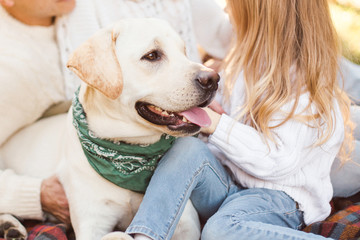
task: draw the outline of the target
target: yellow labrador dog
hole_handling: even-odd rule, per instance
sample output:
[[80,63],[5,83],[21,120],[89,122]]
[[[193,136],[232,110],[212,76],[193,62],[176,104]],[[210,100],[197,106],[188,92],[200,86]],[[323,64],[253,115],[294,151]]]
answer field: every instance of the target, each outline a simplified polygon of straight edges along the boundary
[[[72,108],[68,114],[66,126],[61,123],[62,117],[32,126],[17,135],[2,148],[3,158],[12,164],[24,160],[10,152],[16,147],[16,143],[36,142],[32,128],[37,128],[37,137],[55,131],[54,127],[64,130],[64,135],[56,147],[52,146],[45,151],[62,152],[60,163],[57,170],[69,200],[72,223],[78,240],[98,240],[113,230],[116,226],[122,230],[126,229],[137,210],[150,177],[159,159],[173,143],[174,138],[198,133],[201,127],[209,124],[209,119],[201,107],[205,107],[212,99],[217,89],[219,78],[218,74],[200,64],[191,61],[186,57],[184,43],[175,31],[164,21],[153,19],[128,19],[116,23],[113,27],[102,30],[87,41],[72,54],[67,66],[78,75],[82,84],[74,99]],[[187,206],[173,238],[179,240],[195,240],[200,238],[200,228],[197,214],[190,202]],[[33,146],[25,151],[28,159],[32,151],[42,151]],[[18,169],[21,174],[25,170]]]

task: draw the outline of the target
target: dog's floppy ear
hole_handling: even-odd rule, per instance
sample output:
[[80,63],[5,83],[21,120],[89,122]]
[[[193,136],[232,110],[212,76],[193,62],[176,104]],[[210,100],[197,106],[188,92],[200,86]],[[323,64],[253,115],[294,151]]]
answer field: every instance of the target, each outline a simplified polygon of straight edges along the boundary
[[106,29],[99,32],[84,43],[72,53],[66,66],[79,76],[79,78],[90,86],[98,90],[111,99],[115,99],[119,97],[122,91],[123,85],[122,74],[119,62],[116,56],[115,47],[116,40],[118,36],[118,29],[110,30],[112,29]]

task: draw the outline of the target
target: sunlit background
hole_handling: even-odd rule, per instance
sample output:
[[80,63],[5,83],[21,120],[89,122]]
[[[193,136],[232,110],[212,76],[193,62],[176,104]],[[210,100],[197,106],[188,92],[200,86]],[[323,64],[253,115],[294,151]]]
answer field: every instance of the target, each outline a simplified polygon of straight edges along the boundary
[[[360,0],[331,0],[330,3],[331,12],[335,26],[342,42],[343,53],[345,57],[358,64],[360,64]],[[217,0],[221,6],[225,7],[225,0]]]

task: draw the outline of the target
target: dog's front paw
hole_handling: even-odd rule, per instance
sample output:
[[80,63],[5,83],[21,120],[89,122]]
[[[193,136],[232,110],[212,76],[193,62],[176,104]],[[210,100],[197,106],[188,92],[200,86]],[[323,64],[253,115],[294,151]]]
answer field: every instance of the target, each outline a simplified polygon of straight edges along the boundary
[[131,236],[123,232],[113,232],[111,233],[110,233],[104,236],[101,240],[134,240]]
[[20,223],[18,219],[17,219],[13,216],[9,214],[1,214],[0,217],[0,237],[2,236],[3,237],[7,240],[25,240],[27,237],[27,232],[24,226]]

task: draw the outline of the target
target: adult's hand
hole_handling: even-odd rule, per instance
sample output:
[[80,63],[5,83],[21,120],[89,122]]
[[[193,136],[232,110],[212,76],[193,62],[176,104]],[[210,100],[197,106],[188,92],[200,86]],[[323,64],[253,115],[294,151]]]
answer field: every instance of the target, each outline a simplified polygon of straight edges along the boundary
[[70,217],[68,201],[64,191],[63,187],[58,178],[54,175],[46,179],[44,179],[41,185],[41,203],[43,211],[51,214],[61,221],[67,224],[70,224]]

